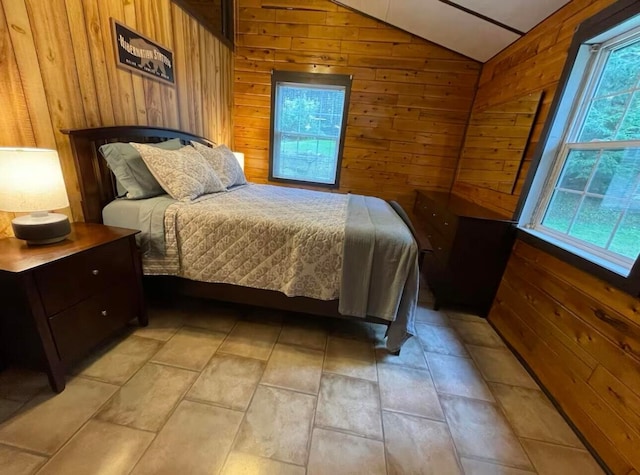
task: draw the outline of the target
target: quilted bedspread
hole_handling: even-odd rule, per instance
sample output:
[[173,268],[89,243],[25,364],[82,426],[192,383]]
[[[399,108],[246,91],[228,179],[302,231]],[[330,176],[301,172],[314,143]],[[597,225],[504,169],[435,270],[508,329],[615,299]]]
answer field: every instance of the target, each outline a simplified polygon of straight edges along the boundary
[[191,204],[177,202],[167,208],[165,214],[165,234],[166,254],[179,276],[198,281],[224,283],[284,292],[287,296],[302,296],[325,300],[338,299],[340,292],[343,248],[348,195],[266,185],[247,185],[226,193],[208,195]]

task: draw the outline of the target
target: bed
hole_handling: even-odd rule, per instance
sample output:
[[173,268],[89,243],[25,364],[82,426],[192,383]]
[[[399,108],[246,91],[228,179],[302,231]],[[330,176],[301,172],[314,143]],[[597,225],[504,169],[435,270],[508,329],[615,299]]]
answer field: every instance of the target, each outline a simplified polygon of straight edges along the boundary
[[98,152],[100,145],[115,142],[158,143],[172,139],[212,146],[210,141],[179,130],[139,126],[119,126],[62,131],[70,137],[79,180],[85,221],[142,230],[138,238],[145,276],[161,276],[172,290],[189,295],[331,317],[354,318],[387,325],[387,349],[397,353],[405,341],[414,334],[414,318],[418,288],[418,246],[404,215],[379,198],[323,192],[281,186],[250,184],[235,186],[224,192],[207,194],[188,202],[175,200],[166,195],[137,200],[117,199],[117,187],[112,173]]

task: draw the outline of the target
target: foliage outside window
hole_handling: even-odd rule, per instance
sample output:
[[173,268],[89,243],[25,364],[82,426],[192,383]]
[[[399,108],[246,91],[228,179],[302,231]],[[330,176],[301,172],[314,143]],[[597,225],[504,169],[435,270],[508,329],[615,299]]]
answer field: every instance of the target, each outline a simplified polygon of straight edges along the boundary
[[343,75],[313,74],[282,71],[274,71],[272,81],[272,108],[270,154],[270,179],[278,181],[287,181],[311,183],[327,186],[338,186],[340,166],[346,124],[351,78]]
[[640,252],[640,32],[632,31],[615,37],[600,45],[590,46],[591,54],[564,138],[558,147],[557,158],[527,227],[589,254],[613,271],[627,276]]

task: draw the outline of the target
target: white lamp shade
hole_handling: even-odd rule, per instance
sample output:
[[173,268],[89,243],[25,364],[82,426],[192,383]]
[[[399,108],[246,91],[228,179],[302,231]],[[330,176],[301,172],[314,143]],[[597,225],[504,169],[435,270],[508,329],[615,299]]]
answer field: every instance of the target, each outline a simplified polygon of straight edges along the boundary
[[12,148],[0,147],[0,211],[24,212],[47,211],[67,207],[69,203],[57,151],[48,149],[26,148]]
[[242,170],[244,171],[244,153],[240,152],[233,152],[234,155],[239,163]]

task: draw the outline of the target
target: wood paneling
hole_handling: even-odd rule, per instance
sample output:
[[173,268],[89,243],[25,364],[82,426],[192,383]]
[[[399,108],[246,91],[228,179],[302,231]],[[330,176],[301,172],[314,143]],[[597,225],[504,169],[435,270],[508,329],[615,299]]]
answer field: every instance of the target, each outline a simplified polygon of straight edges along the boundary
[[[59,152],[70,202],[70,212],[75,220],[82,220],[79,189],[68,138],[60,133],[58,129],[110,125],[154,125],[183,129],[221,143],[232,143],[232,91],[233,79],[232,52],[180,8],[167,0],[50,0],[44,9],[39,0],[0,0],[0,66],[4,74],[0,87],[0,146],[32,146],[56,148]],[[175,59],[176,83],[174,87],[116,68],[114,56],[110,18],[115,18],[173,50]],[[9,214],[0,212],[0,237],[10,235]]]
[[539,91],[504,103],[474,110],[470,117],[456,175],[456,182],[510,194],[513,190],[516,179],[528,141],[543,92]]
[[[326,0],[239,0],[239,19],[235,68],[234,115],[235,148],[245,153],[247,178],[256,182],[267,182],[271,79],[270,73],[273,69],[353,75],[353,81],[339,191],[374,195],[399,201],[408,209],[413,205],[415,188],[450,190],[464,133],[479,74],[479,63]],[[285,6],[288,10],[268,8]]]
[[514,190],[488,190],[484,186],[457,180],[453,188],[454,193],[477,202],[506,216],[513,216],[529,166],[550,107],[564,65],[575,28],[583,21],[614,2],[614,0],[573,0],[518,41],[507,48],[483,65],[482,71],[473,107],[474,112],[513,100],[528,94],[543,93],[543,100],[535,122],[526,152],[523,165],[517,176]]
[[[616,475],[640,473],[640,300],[616,289],[602,281],[519,240],[515,246],[489,317],[490,321],[528,365],[599,456]],[[574,0],[484,65],[473,107],[474,112],[513,100],[526,94],[545,93],[513,192],[489,189],[459,180],[454,185],[454,193],[475,201],[506,216],[513,215],[535,149],[557,87],[574,29],[583,21],[611,4],[614,0]],[[465,151],[465,157],[484,161],[481,165],[498,180],[502,172],[481,153]],[[499,126],[513,128],[505,136],[514,134],[518,124],[505,124]],[[473,133],[473,122],[468,132]]]
[[640,469],[640,346],[640,301],[612,288],[601,281],[519,240],[515,246],[489,317],[490,321],[522,357],[598,454],[614,473],[627,474]]

